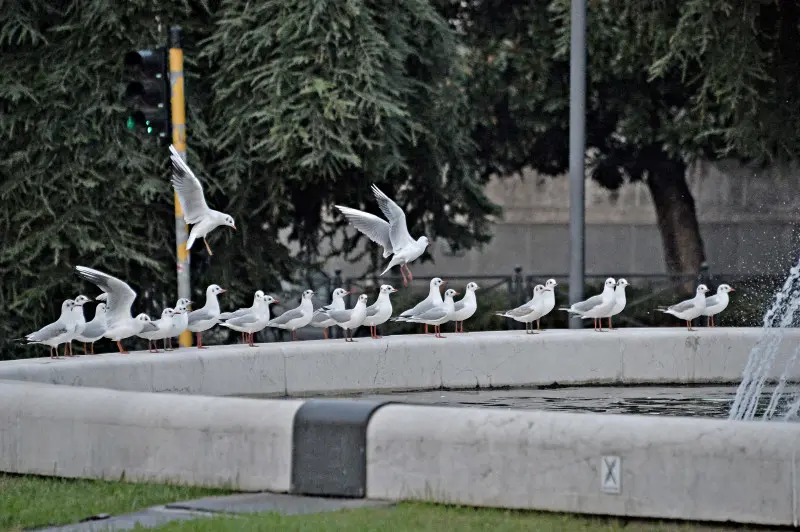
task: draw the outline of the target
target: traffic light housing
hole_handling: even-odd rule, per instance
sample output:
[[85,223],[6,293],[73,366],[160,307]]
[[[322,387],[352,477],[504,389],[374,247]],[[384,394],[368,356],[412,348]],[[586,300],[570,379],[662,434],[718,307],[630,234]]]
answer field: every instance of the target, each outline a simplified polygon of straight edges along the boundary
[[163,144],[169,144],[171,137],[171,130],[170,87],[168,69],[168,57],[166,47],[152,50],[129,51],[124,58],[124,63],[129,79],[125,93],[125,98],[128,109],[128,115],[126,127],[131,130],[144,132],[147,136],[156,137]]

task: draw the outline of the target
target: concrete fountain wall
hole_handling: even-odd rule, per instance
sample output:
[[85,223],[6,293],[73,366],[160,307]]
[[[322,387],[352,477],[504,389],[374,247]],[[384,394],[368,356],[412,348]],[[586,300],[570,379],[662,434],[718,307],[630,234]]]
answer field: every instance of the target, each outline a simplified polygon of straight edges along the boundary
[[[737,382],[761,330],[720,328],[688,332],[683,329],[633,329],[602,333],[554,330],[530,337],[521,331],[451,335],[443,340],[414,335],[345,343],[339,340],[180,350],[166,354],[139,353],[54,360],[42,359],[0,362],[0,471],[76,477],[164,481],[242,489],[389,499],[417,499],[485,506],[555,510],[641,517],[679,518],[797,526],[800,507],[800,424],[467,408],[447,408],[355,400],[249,399],[218,396],[252,394],[294,396],[362,391],[570,384],[718,383]],[[800,341],[800,330],[787,329],[775,367],[779,369]]]

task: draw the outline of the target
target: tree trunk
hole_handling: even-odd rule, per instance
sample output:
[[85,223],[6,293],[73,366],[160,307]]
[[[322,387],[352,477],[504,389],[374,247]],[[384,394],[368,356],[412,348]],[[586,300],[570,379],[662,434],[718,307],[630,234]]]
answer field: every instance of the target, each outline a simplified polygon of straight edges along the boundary
[[[688,275],[698,275],[705,260],[704,248],[697,219],[694,201],[685,178],[686,166],[683,162],[671,159],[665,153],[659,160],[650,162],[646,181],[655,206],[667,270],[675,280]],[[694,280],[685,284],[688,290],[694,292]]]

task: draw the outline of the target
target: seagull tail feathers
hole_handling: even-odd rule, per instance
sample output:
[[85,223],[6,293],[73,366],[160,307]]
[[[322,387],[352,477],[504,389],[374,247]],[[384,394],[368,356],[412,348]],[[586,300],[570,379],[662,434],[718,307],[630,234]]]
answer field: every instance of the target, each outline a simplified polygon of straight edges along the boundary
[[186,248],[187,250],[191,249],[191,248],[194,243],[196,239],[196,236],[191,234],[190,234],[186,243]]

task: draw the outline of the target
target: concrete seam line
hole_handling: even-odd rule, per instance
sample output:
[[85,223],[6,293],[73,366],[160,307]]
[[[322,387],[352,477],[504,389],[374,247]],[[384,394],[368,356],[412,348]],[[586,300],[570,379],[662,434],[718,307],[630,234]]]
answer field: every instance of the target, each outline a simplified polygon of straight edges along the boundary
[[372,415],[381,407],[395,402],[354,399],[309,399],[295,412],[292,430],[292,445],[290,493],[298,495],[312,495],[362,498],[366,496],[367,443],[366,438],[367,428]]
[[793,521],[793,526],[796,527],[800,526],[800,520],[798,514],[798,500],[797,477],[797,448],[795,447],[792,453],[792,499]]

